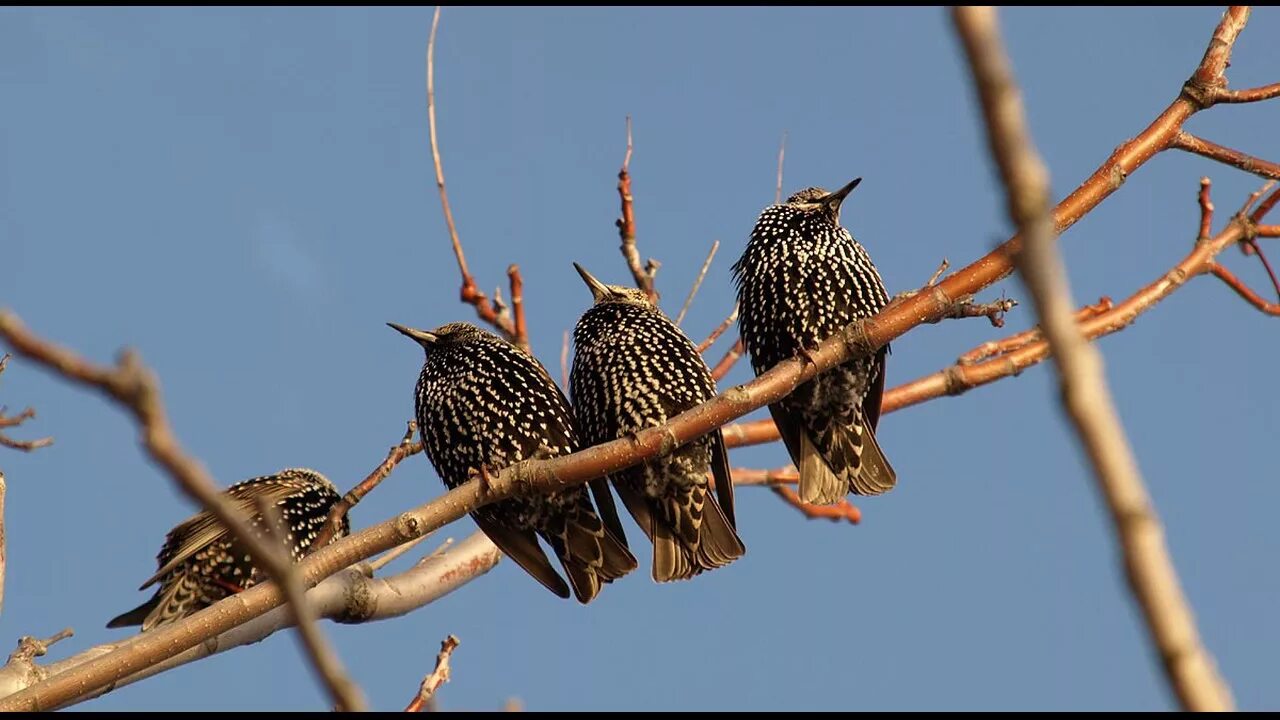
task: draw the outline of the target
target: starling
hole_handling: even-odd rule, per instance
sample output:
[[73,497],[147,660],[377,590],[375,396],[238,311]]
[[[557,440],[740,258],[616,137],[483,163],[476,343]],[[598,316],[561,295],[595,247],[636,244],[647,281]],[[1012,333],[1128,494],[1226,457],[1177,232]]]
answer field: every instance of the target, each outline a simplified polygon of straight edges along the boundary
[[[569,403],[543,366],[533,357],[507,341],[469,323],[450,323],[428,332],[391,323],[391,327],[419,343],[427,354],[416,388],[416,417],[426,454],[448,489],[457,488],[477,473],[495,472],[526,459],[544,459],[570,454],[579,448],[578,435]],[[539,535],[551,546],[563,566],[578,602],[589,603],[603,586],[636,568],[605,480],[591,484],[601,511],[598,515],[584,486],[539,495],[507,498],[470,513],[479,527],[501,550],[553,593],[568,599],[571,590],[550,563],[537,541]]]
[[[192,516],[171,530],[157,558],[158,571],[141,586],[140,591],[159,581],[161,587],[149,601],[109,621],[107,628],[141,625],[144,632],[160,625],[181,619],[264,580],[265,574],[253,564],[245,546],[233,538],[212,513],[204,511]],[[298,562],[310,552],[311,544],[326,522],[329,512],[341,496],[329,480],[314,470],[293,468],[271,475],[253,478],[231,486],[224,493],[239,509],[247,513],[254,531],[265,531],[265,522],[258,504],[261,498],[271,502],[288,528],[288,545],[293,561]],[[341,528],[332,540],[346,535],[350,529],[348,519],[344,514]]]
[[[739,330],[757,376],[782,361],[806,353],[850,322],[877,314],[889,301],[879,273],[864,249],[839,222],[840,204],[860,182],[860,177],[833,193],[814,186],[793,194],[786,203],[767,207],[758,218],[743,255],[732,267],[740,306]],[[872,357],[851,360],[808,381],[769,408],[790,455],[799,470],[799,495],[804,502],[832,505],[850,492],[860,495],[878,495],[893,488],[897,478],[878,445],[874,433],[879,417],[885,377],[886,346]]]
[[[651,303],[643,290],[601,283],[575,262],[575,267],[592,292],[594,303],[579,320],[574,331],[575,351],[570,386],[574,410],[586,445],[591,446],[664,424],[672,417],[716,396],[715,383],[703,358],[684,332]],[[652,576],[656,582],[683,580],[730,563],[746,551],[735,530],[732,481],[722,434],[719,429],[668,454],[611,475],[621,499],[654,545]],[[716,497],[708,493],[708,470],[714,473]]]

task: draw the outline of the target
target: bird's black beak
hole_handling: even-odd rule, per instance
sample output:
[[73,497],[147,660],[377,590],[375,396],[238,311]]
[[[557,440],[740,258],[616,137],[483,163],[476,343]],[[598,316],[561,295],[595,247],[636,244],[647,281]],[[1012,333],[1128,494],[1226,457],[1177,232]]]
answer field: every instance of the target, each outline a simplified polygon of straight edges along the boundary
[[594,300],[598,301],[609,294],[607,286],[590,274],[587,270],[574,261],[573,265],[592,293]]
[[387,323],[388,326],[419,343],[425,349],[429,349],[438,340],[438,336],[429,332],[412,328],[395,323]]
[[855,178],[845,186],[823,198],[822,202],[828,206],[832,212],[838,215],[841,205],[845,199],[861,182],[862,178]]

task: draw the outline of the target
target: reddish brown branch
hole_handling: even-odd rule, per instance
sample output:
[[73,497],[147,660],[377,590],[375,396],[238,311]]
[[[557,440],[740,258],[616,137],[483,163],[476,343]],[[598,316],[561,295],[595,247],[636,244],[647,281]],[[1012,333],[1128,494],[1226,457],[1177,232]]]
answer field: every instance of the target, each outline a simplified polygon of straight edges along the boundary
[[[1036,327],[996,341],[988,341],[961,355],[957,360],[957,365],[972,365],[992,357],[1005,354],[1042,339],[1041,331]],[[1112,309],[1112,303],[1110,297],[1102,297],[1097,304],[1083,306],[1077,311],[1075,319],[1078,323]]]
[[1239,151],[1234,150],[1203,139],[1184,131],[1180,131],[1173,136],[1170,147],[1199,155],[1265,178],[1275,179],[1280,178],[1280,164],[1260,159]]
[[726,319],[710,333],[706,339],[696,347],[699,353],[704,353],[713,346],[716,341],[729,329],[738,318],[739,308],[736,303],[734,309]]
[[390,448],[386,457],[367,477],[345,494],[339,502],[334,505],[324,526],[312,543],[312,547],[325,547],[341,526],[341,519],[387,477],[401,461],[423,451],[422,442],[414,440],[417,429],[416,422],[409,420],[405,433],[400,442]]
[[1222,90],[1212,95],[1213,101],[1217,103],[1249,103],[1267,100],[1280,96],[1280,83],[1275,83],[1270,85],[1242,90]]
[[722,428],[722,434],[728,448],[749,446],[768,443],[781,439],[771,418],[760,420],[729,424]]
[[434,91],[434,50],[441,9],[438,5],[433,16],[427,48],[426,64],[429,137],[437,186],[452,247],[462,279],[460,298],[462,302],[473,306],[479,318],[497,329],[513,342],[517,341],[517,330],[509,318],[501,317],[497,308],[478,287],[473,276],[469,272],[448,199],[437,136]]
[[654,284],[654,277],[659,266],[655,260],[650,259],[647,266],[642,266],[639,253],[636,246],[636,232],[629,163],[633,153],[631,119],[628,115],[626,119],[627,140],[626,151],[621,169],[618,174],[618,183],[617,187],[621,204],[621,216],[615,223],[619,231],[621,242],[620,249],[638,287],[644,290],[652,302],[656,305],[659,297]]
[[757,486],[794,485],[798,483],[799,475],[797,470],[792,464],[784,467],[773,469],[739,468],[733,468],[732,473],[733,481],[736,486]]
[[1247,23],[1250,15],[1250,8],[1246,6],[1230,6],[1224,13],[1215,30],[1200,64],[1187,82],[1183,92],[1196,100],[1201,107],[1209,107],[1227,88],[1225,72],[1230,63],[1230,59],[1234,44]]
[[1212,274],[1223,281],[1243,299],[1264,313],[1271,315],[1280,315],[1280,304],[1267,301],[1250,288],[1233,273],[1221,265],[1213,263],[1211,267]]
[[527,352],[531,350],[528,335],[523,297],[523,280],[518,265],[512,263],[507,270],[510,283],[511,302],[514,319],[514,342]]
[[715,366],[712,370],[712,377],[718,381],[724,378],[730,371],[734,365],[743,354],[744,347],[740,337]]
[[1261,237],[1280,237],[1280,225],[1258,225],[1255,229],[1256,236]]
[[[1272,193],[1265,198],[1249,215],[1250,222],[1256,225],[1271,211],[1280,200],[1280,193]],[[1258,198],[1268,191],[1275,185],[1275,181],[1271,181],[1262,188],[1254,193],[1244,207],[1240,214],[1249,213],[1249,209]]]
[[453,652],[460,643],[455,635],[449,635],[441,644],[441,649],[437,655],[435,669],[424,678],[420,686],[418,693],[405,709],[405,712],[418,712],[424,709],[440,686],[450,680],[450,660]]
[[1215,207],[1211,199],[1211,179],[1206,176],[1201,178],[1198,199],[1201,216],[1197,241],[1202,242],[1208,240],[1210,236]]
[[835,522],[844,521],[853,524],[858,524],[861,519],[861,514],[858,508],[850,503],[846,499],[842,499],[835,505],[825,506],[811,505],[802,501],[796,492],[789,487],[781,485],[775,485],[770,488],[780,499],[798,510],[808,519],[825,519]]

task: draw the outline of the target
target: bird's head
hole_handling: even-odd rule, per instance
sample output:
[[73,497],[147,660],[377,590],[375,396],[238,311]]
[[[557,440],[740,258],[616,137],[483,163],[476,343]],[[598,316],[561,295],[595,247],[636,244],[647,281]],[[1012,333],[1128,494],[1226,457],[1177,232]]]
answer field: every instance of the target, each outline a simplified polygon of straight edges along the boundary
[[470,323],[462,322],[453,322],[441,326],[429,331],[421,330],[394,323],[387,323],[391,328],[412,339],[429,352],[433,348],[445,345],[466,342],[470,340],[483,339],[490,335],[484,330]]
[[576,261],[573,265],[592,293],[595,304],[614,303],[632,304],[647,307],[653,307],[646,293],[642,289],[620,285],[607,285],[596,278],[580,265]]
[[809,187],[795,193],[788,198],[785,205],[790,208],[806,213],[819,213],[830,219],[834,223],[838,224],[841,205],[845,199],[861,182],[861,178],[856,178],[833,193],[819,187]]

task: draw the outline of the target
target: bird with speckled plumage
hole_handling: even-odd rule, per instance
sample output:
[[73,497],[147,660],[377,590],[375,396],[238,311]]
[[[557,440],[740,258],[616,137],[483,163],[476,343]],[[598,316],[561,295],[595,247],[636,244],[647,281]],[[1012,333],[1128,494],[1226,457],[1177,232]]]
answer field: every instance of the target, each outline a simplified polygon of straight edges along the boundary
[[[575,353],[570,378],[570,395],[585,445],[591,446],[631,435],[657,425],[716,396],[715,382],[703,358],[689,338],[640,289],[602,283],[577,263],[573,264],[593,295],[593,305],[581,316],[574,330]],[[746,551],[735,529],[732,480],[722,434],[719,429],[673,451],[612,475],[612,482],[630,513],[653,543],[652,577],[659,582],[688,579],[700,573],[727,565]],[[709,492],[707,473],[713,473],[716,493]]]
[[[390,323],[391,327],[416,341],[426,353],[415,394],[416,418],[426,453],[446,487],[454,489],[481,472],[496,472],[526,459],[545,459],[570,454],[579,448],[578,433],[569,403],[540,362],[514,344],[472,324],[459,322],[424,331]],[[604,584],[618,579],[638,566],[629,549],[607,484],[602,480],[591,485],[601,512],[593,506],[586,487],[574,487],[555,492],[513,497],[480,507],[471,514],[478,526],[505,554],[557,596],[569,598],[571,585],[575,598],[584,605],[596,597]],[[551,546],[569,578],[569,586],[553,567],[538,543],[539,536]]]
[[[760,375],[780,362],[806,353],[852,321],[872,317],[887,305],[889,297],[880,276],[865,248],[840,223],[841,203],[860,182],[860,177],[833,193],[814,186],[793,194],[785,203],[767,206],[757,219],[742,257],[732,266],[740,309],[739,330],[755,374]],[[851,360],[804,383],[769,408],[790,455],[799,471],[799,495],[804,502],[824,505],[835,504],[847,494],[878,495],[895,487],[896,476],[875,439],[885,381],[886,346],[871,357]]]
[[[107,628],[140,625],[143,632],[188,616],[224,598],[249,588],[265,579],[265,574],[254,564],[244,544],[236,540],[213,514],[206,510],[192,516],[171,530],[157,558],[158,571],[138,589],[144,589],[158,582],[160,587],[152,598],[138,607],[111,620]],[[266,520],[261,513],[259,502],[264,500],[275,506],[288,530],[286,543],[293,561],[298,562],[310,552],[312,543],[326,523],[329,513],[341,496],[329,480],[316,471],[292,467],[275,474],[252,478],[232,486],[223,492],[236,507],[247,514],[252,529],[266,536]],[[331,543],[349,532],[349,521],[344,513],[339,532],[335,533]]]

